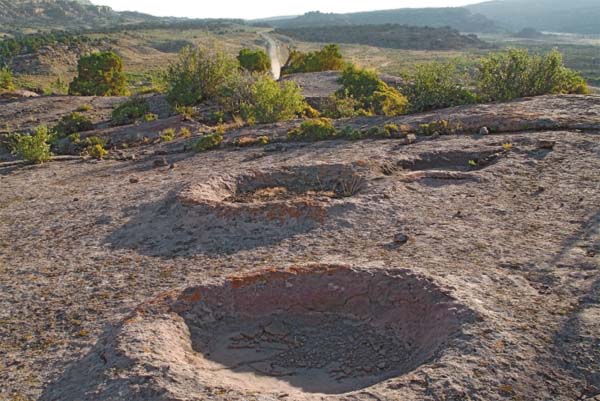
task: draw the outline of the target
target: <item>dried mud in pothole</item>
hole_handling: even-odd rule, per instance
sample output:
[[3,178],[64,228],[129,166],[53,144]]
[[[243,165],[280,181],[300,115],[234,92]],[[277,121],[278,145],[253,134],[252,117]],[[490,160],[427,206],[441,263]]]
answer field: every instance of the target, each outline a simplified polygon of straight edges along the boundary
[[[48,389],[47,399],[73,400],[83,396],[69,390],[78,383],[83,388],[97,388],[116,366],[131,383],[143,378],[137,367],[160,369],[169,365],[163,380],[152,387],[156,394],[188,394],[189,399],[209,399],[208,386],[222,386],[229,396],[243,396],[256,392],[266,397],[278,397],[282,392],[297,400],[351,392],[382,385],[387,379],[404,375],[433,360],[455,345],[463,325],[474,321],[476,315],[425,278],[400,269],[366,269],[324,265],[264,271],[250,275],[229,277],[219,284],[188,288],[180,293],[172,293],[142,306],[124,321],[122,328],[106,335],[92,354],[104,355],[105,364],[95,376],[81,376],[89,367],[90,357],[77,365],[55,386]],[[99,392],[98,399],[111,399],[117,394],[128,399],[135,396],[127,386],[115,382]]]

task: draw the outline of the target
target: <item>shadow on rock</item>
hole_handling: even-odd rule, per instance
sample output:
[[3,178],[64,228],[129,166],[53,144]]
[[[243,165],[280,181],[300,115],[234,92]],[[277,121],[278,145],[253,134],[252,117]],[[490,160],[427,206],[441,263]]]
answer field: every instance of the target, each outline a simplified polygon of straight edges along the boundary
[[[297,235],[306,233],[322,225],[323,221],[313,220],[308,214],[296,213],[285,219],[270,219],[250,214],[221,215],[213,210],[181,203],[175,193],[171,193],[163,200],[142,205],[133,210],[133,217],[123,226],[111,234],[106,241],[114,249],[133,249],[145,255],[161,257],[186,256],[200,254],[228,254],[275,244]],[[333,206],[327,210],[327,217],[339,216],[346,209],[346,205]]]

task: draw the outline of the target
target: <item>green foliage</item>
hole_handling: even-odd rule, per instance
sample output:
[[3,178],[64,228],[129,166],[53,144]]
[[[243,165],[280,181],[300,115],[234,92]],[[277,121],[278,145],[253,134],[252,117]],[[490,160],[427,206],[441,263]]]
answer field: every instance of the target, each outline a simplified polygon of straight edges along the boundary
[[108,155],[108,151],[100,144],[94,144],[96,145],[91,145],[86,148],[86,153],[93,158],[100,160],[101,160],[106,156]]
[[180,115],[185,119],[183,120],[193,120],[193,119],[197,114],[196,109],[195,111],[194,107],[188,106],[176,106],[175,109],[176,113]]
[[0,69],[0,90],[13,90],[15,89],[14,84],[14,80],[12,72],[8,69],[8,68],[4,67]]
[[47,87],[43,91],[45,95],[67,95],[69,91],[69,84],[65,81],[59,76]]
[[176,132],[175,129],[171,128],[170,128],[163,130],[160,134],[160,138],[162,142],[169,142],[174,140],[176,136]]
[[93,106],[91,104],[87,103],[84,104],[80,106],[75,110],[78,112],[85,112],[93,110]]
[[462,130],[462,125],[459,123],[454,123],[447,120],[441,120],[437,121],[434,121],[430,123],[422,124],[419,127],[417,131],[417,135],[424,136],[430,136],[435,134],[440,135],[451,135],[456,134]]
[[320,106],[323,116],[334,119],[355,117],[360,116],[367,116],[372,114],[362,108],[362,103],[351,97],[341,96],[343,97],[333,96],[324,101]]
[[390,87],[380,79],[375,71],[358,68],[354,66],[349,66],[343,72],[340,81],[343,87],[337,94],[337,98],[350,98],[354,99],[359,107],[357,111],[369,114],[374,114],[390,116],[395,116],[405,113],[408,105],[408,100],[400,93],[396,90]]
[[476,103],[477,96],[466,87],[469,78],[467,74],[459,70],[457,62],[440,63],[434,62],[432,63],[417,65],[415,73],[407,77],[406,81],[410,83],[403,90],[404,95],[408,97],[411,112],[419,112],[444,108],[460,105]]
[[267,136],[252,137],[250,136],[241,136],[243,137],[239,137],[234,140],[234,145],[240,147],[247,147],[256,145],[260,145],[263,146],[269,144],[270,140],[271,139]]
[[543,55],[531,55],[527,50],[511,49],[507,51],[491,54],[482,59],[478,68],[477,84],[479,93],[483,100],[490,101],[505,101],[517,98],[547,94],[582,93],[587,93],[588,89],[584,79],[577,73],[565,67],[560,53],[555,50]]
[[250,97],[245,104],[242,105],[242,117],[249,121],[264,123],[271,123],[295,118],[305,110],[306,104],[300,87],[292,81],[288,81],[281,84],[266,76],[261,76],[252,85],[250,89]]
[[183,138],[190,138],[192,135],[191,131],[186,127],[181,127],[179,132],[179,136]]
[[144,122],[150,122],[158,120],[158,115],[153,113],[147,113],[145,114],[144,114],[143,118],[142,118]]
[[50,160],[52,156],[50,143],[53,139],[53,135],[47,126],[38,126],[32,135],[26,134],[11,134],[9,138],[10,147],[13,154],[23,158],[26,161],[30,163],[40,164]]
[[146,99],[138,96],[133,96],[124,102],[119,104],[112,112],[112,124],[117,126],[122,125],[130,124],[143,117],[149,112],[150,107]]
[[331,119],[327,118],[317,118],[319,119],[314,119],[303,122],[298,128],[290,130],[288,133],[288,140],[307,141],[320,141],[335,138],[337,132]]
[[269,57],[265,51],[261,50],[253,50],[245,48],[245,49],[240,50],[239,54],[237,58],[241,67],[246,70],[250,72],[257,73],[265,73],[270,71],[271,67],[271,62]]
[[112,51],[95,53],[81,57],[78,63],[78,75],[69,87],[69,95],[96,96],[118,96],[126,94],[126,78],[123,69],[122,58]]
[[209,99],[216,99],[222,86],[233,76],[238,72],[238,62],[221,50],[217,49],[197,48],[186,47],[180,52],[178,60],[169,66],[165,76],[167,87],[167,98],[173,106],[192,106]]
[[328,44],[319,51],[304,53],[294,50],[290,54],[288,60],[282,69],[282,74],[313,72],[336,70],[341,70],[345,64],[338,44]]
[[54,128],[54,130],[60,137],[64,137],[74,133],[89,131],[94,129],[94,124],[90,119],[83,115],[77,112],[73,112],[61,118],[61,119]]
[[193,144],[193,148],[197,153],[202,152],[218,147],[222,143],[223,139],[222,132],[219,131],[214,133],[204,135]]

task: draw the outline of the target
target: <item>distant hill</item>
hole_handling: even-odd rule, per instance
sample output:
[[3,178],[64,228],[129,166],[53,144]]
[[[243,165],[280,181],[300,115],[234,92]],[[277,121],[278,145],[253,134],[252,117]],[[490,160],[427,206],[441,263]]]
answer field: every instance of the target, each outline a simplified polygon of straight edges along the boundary
[[495,0],[465,7],[472,12],[482,14],[507,28],[516,31],[526,28],[531,28],[541,31],[593,34],[600,34],[600,0]]
[[386,24],[382,25],[354,25],[299,28],[280,28],[274,32],[302,41],[328,43],[348,43],[368,45],[387,48],[423,50],[458,50],[468,48],[485,48],[490,46],[473,35],[464,35],[454,29],[446,27],[442,28],[418,27],[394,24]]
[[476,14],[465,8],[424,8],[422,9],[402,9],[342,14],[310,12],[298,17],[292,18],[272,19],[267,21],[263,20],[259,23],[266,23],[274,27],[287,29],[292,28],[304,28],[330,26],[399,24],[401,25],[437,27],[450,27],[463,32],[495,32],[499,30],[497,24],[484,16]]
[[17,32],[29,29],[72,29],[95,28],[125,24],[153,22],[161,19],[149,15],[138,13],[121,13],[113,11],[110,7],[102,6],[96,6],[87,0],[0,0],[0,30]]

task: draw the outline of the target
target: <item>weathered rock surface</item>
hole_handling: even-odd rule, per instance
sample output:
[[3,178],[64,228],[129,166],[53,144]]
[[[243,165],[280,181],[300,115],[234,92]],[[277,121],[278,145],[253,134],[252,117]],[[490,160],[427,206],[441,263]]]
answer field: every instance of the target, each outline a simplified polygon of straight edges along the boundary
[[[326,142],[306,144],[280,143],[285,149],[225,148],[201,154],[174,152],[180,142],[138,148],[135,160],[94,162],[68,161],[31,167],[0,168],[0,398],[56,400],[381,400],[557,400],[592,399],[600,395],[598,293],[600,278],[600,97],[556,96],[492,105],[479,105],[392,119],[380,118],[348,120],[356,126],[394,122],[411,126],[443,119],[462,122],[467,128],[459,135],[422,138],[407,146],[401,139]],[[417,337],[423,342],[436,339],[436,353],[398,368],[417,345],[373,329],[378,319],[366,322],[361,299],[347,309],[331,309],[350,318],[327,320],[322,314],[313,325],[299,325],[307,314],[282,317],[275,309],[295,294],[283,290],[286,280],[258,280],[236,302],[241,305],[259,294],[281,294],[277,298],[245,305],[262,305],[260,310],[241,314],[252,318],[239,320],[251,339],[232,335],[236,327],[227,317],[205,326],[192,316],[208,319],[212,312],[222,313],[236,277],[259,277],[265,269],[284,276],[290,267],[309,272],[315,266],[340,266],[360,274],[322,282],[349,289],[372,281],[366,277],[396,276],[406,295],[390,298],[413,304],[427,330]],[[180,195],[188,188],[224,177],[258,177],[251,172],[278,172],[319,165],[359,166],[364,188],[300,230],[273,222],[228,217],[182,202]],[[336,390],[337,380],[314,390],[295,380],[315,361],[307,356],[317,349],[293,346],[289,354],[274,356],[256,372],[234,370],[227,352],[208,356],[221,345],[201,341],[213,328],[224,338],[255,353],[274,343],[273,337],[293,332],[328,351],[334,338],[346,350],[351,342],[341,332],[369,338],[387,354],[376,361],[360,352],[336,359],[353,385]],[[309,192],[286,192],[270,181],[268,191],[217,197],[213,200],[252,205],[274,201],[294,203]],[[376,291],[371,306],[397,317],[396,301],[385,302],[386,291]],[[254,127],[233,133],[276,135],[277,128]],[[397,330],[415,328],[408,316],[394,320]],[[357,376],[356,362],[383,374]],[[428,326],[431,315],[452,323]],[[188,315],[180,305],[195,305],[198,315]],[[398,356],[385,346],[390,343],[407,352]],[[169,166],[154,168],[154,160],[165,157]],[[324,290],[304,297],[307,302],[329,292]],[[273,283],[284,285],[279,290],[260,292]],[[477,134],[482,125],[491,128],[490,136]],[[428,307],[439,308],[440,315],[427,313]],[[223,366],[209,371],[201,363]],[[328,306],[334,296],[317,302]],[[312,334],[304,326],[323,329]],[[356,377],[369,379],[357,386]],[[291,369],[301,374],[288,378]]]

